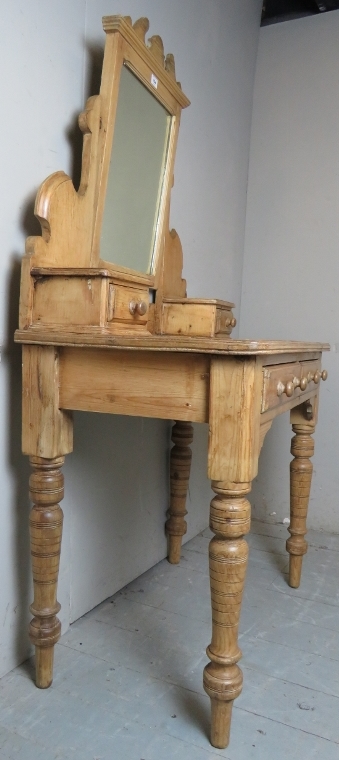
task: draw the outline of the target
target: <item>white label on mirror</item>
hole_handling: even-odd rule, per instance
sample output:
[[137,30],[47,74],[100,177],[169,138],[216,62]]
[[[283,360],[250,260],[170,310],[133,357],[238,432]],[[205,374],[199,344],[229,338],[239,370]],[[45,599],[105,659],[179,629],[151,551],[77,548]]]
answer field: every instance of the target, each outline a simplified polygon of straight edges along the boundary
[[151,83],[153,87],[157,89],[158,83],[158,79],[152,72],[151,77]]

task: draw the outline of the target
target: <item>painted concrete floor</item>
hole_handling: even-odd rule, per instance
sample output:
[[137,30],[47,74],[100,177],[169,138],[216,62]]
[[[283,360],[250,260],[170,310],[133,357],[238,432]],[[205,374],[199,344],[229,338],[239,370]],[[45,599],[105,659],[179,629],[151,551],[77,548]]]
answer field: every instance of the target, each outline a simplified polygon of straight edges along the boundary
[[220,757],[230,760],[286,760],[339,760],[339,600],[338,585],[339,563],[339,536],[312,532],[308,533],[309,551],[304,560],[302,584],[299,590],[291,590],[286,583],[287,557],[285,551],[286,527],[254,521],[249,539],[251,553],[241,623],[241,645],[243,653],[244,690],[234,706],[230,746],[225,750],[214,750],[208,742],[209,701],[202,688],[202,670],[206,661],[205,648],[210,639],[210,612],[207,552],[210,533],[208,529],[184,546],[180,567],[163,561],[75,623],[56,647],[55,677],[53,685],[48,691],[36,690],[32,680],[32,661],[25,663],[0,680],[0,760],[211,760]]

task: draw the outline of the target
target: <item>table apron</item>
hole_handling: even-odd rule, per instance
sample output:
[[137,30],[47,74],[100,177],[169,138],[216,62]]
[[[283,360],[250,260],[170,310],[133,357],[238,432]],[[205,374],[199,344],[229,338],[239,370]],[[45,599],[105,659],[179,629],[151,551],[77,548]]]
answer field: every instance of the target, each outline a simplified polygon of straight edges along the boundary
[[61,348],[59,354],[59,409],[77,410],[200,422],[208,422],[209,394],[209,377],[210,357],[202,354],[139,352],[120,350],[116,352],[103,349],[88,349],[82,348]]

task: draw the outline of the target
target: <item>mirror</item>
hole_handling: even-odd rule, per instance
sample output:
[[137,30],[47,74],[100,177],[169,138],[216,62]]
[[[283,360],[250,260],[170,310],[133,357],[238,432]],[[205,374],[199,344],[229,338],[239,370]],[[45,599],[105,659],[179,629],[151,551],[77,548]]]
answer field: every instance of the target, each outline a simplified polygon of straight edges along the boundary
[[171,122],[171,115],[125,64],[121,71],[119,91],[102,227],[101,233],[100,256],[105,261],[141,272],[149,274],[153,273],[157,234],[157,229],[164,186]]

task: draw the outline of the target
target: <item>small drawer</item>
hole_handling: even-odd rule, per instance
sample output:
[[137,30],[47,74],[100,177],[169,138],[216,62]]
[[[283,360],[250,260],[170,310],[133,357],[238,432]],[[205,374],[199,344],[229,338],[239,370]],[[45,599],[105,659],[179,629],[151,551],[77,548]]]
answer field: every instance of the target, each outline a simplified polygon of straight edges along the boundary
[[237,321],[233,316],[232,309],[233,303],[216,300],[181,298],[183,299],[165,299],[162,306],[162,334],[173,335],[180,335],[206,337],[211,337],[230,335]]
[[294,363],[277,365],[264,368],[263,372],[264,376],[263,381],[262,404],[261,411],[264,412],[275,407],[279,406],[296,397],[316,388],[321,378],[320,372],[321,368],[320,360],[315,361],[295,362]]
[[216,314],[215,335],[221,334],[230,335],[234,326],[236,325],[236,320],[234,317],[231,309],[217,307]]
[[147,324],[149,313],[149,292],[148,288],[134,288],[117,285],[109,282],[107,314],[107,322],[121,322],[131,324]]
[[105,296],[102,279],[96,277],[54,276],[37,277],[34,284],[32,323],[38,325],[69,326],[100,326],[101,301]]

